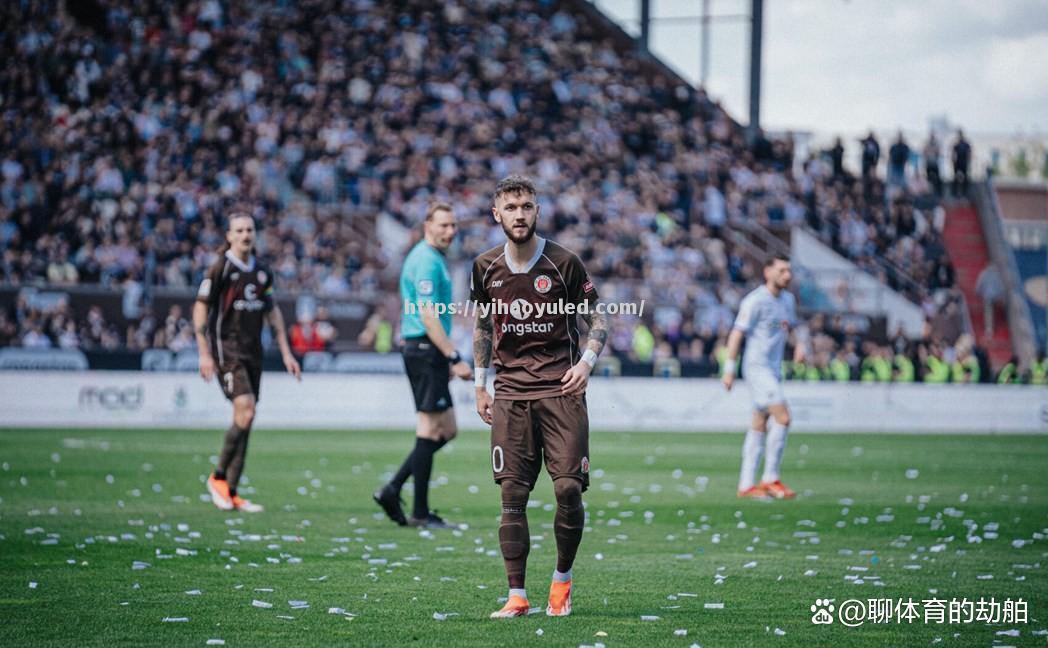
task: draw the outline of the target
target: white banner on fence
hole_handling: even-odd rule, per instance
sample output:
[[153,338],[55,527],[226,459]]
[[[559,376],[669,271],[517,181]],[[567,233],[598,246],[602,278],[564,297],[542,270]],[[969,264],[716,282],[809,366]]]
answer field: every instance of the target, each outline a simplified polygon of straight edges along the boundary
[[[787,383],[785,389],[797,431],[983,433],[1048,433],[1048,390],[1036,387],[981,385],[885,385],[850,383]],[[232,410],[215,383],[206,384],[195,373],[110,372],[60,372],[0,371],[0,427],[155,427],[222,428],[228,425]],[[414,428],[415,416],[408,380],[404,376],[309,374],[299,383],[284,374],[266,373],[255,424],[264,428],[385,429]],[[715,379],[593,378],[587,396],[592,430],[718,431],[745,430],[750,416],[749,394],[743,382],[729,395]],[[452,391],[460,427],[468,430],[484,427],[474,410],[473,384],[455,380]]]

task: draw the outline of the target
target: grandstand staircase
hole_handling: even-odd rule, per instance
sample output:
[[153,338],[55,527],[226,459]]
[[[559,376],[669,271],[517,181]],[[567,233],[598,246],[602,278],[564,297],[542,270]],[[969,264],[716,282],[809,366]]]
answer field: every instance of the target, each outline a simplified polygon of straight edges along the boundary
[[992,366],[1000,367],[1011,358],[1013,346],[1004,306],[998,306],[995,313],[993,336],[988,338],[984,333],[982,300],[976,291],[977,280],[980,273],[990,261],[989,251],[975,207],[969,201],[958,201],[947,205],[946,222],[944,232],[944,242],[956,274],[956,284],[965,296],[976,340],[988,353]]

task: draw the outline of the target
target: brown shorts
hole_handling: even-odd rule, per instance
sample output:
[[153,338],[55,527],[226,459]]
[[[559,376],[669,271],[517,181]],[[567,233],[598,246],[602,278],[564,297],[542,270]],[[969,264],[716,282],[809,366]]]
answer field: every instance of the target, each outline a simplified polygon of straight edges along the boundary
[[231,401],[240,395],[252,394],[257,402],[259,398],[260,384],[262,370],[260,364],[236,360],[228,360],[219,367],[218,378],[220,386],[225,396]]
[[584,395],[550,397],[533,400],[495,400],[492,408],[493,418],[491,442],[492,450],[491,458],[495,482],[500,483],[504,480],[512,480],[533,489],[544,461],[551,478],[572,477],[580,480],[585,491],[589,484],[588,436],[589,431],[588,414]]

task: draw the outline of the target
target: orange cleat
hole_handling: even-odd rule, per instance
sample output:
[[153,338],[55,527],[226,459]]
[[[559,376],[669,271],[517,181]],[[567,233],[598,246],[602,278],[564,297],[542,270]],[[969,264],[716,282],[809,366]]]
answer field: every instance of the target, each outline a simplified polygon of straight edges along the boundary
[[768,497],[769,493],[764,488],[763,484],[752,486],[746,489],[737,491],[737,497],[741,498],[760,499]]
[[550,589],[548,605],[546,611],[547,616],[569,616],[572,610],[572,581],[565,582],[553,581]]
[[511,618],[521,616],[526,616],[529,612],[530,606],[528,600],[515,595],[509,597],[503,608],[498,611],[491,613],[490,618]]
[[233,510],[235,507],[233,499],[230,495],[228,484],[226,480],[218,479],[212,473],[207,480],[207,488],[216,507],[222,510]]
[[762,482],[758,485],[765,490],[767,494],[776,499],[792,499],[796,497],[796,493],[779,480],[777,480],[770,482]]
[[238,495],[235,495],[232,500],[234,506],[237,510],[249,513],[255,513],[262,512],[265,508],[262,506],[254,503],[249,500],[242,498]]

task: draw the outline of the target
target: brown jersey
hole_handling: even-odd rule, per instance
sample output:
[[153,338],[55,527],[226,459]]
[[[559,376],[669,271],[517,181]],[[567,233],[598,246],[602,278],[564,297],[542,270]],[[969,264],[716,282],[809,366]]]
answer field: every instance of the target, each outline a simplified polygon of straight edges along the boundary
[[493,341],[493,363],[496,370],[495,399],[528,400],[561,395],[561,378],[581,358],[580,339],[577,323],[579,305],[595,306],[598,294],[581,261],[575,254],[551,240],[540,239],[535,255],[524,268],[511,268],[508,261],[508,244],[488,250],[474,261],[471,277],[471,299],[482,305],[492,305]]
[[273,307],[273,276],[271,271],[256,260],[254,256],[245,264],[228,252],[209,269],[198,290],[197,300],[208,304],[208,332],[212,351],[220,366],[231,360],[259,362],[262,354],[261,334],[266,315]]

